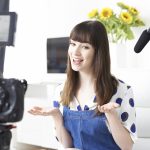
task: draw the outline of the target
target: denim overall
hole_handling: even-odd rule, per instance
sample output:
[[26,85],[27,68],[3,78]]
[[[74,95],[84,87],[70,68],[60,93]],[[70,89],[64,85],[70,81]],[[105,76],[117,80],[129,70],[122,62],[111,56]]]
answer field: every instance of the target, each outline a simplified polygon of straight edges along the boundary
[[94,110],[82,111],[74,111],[69,109],[68,107],[64,106],[63,111],[64,123],[65,127],[70,133],[72,137],[73,141],[73,147],[82,150],[121,150],[115,142],[111,134],[108,129],[107,125],[106,124],[106,118],[104,114],[100,116],[93,116],[95,115],[95,111]]

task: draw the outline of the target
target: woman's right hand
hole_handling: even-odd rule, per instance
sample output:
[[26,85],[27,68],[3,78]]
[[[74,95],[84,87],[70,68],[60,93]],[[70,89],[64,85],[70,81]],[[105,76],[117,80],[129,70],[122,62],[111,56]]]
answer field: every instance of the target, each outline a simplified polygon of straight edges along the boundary
[[59,109],[58,108],[44,107],[35,106],[28,111],[28,112],[33,115],[49,116],[53,116],[54,117],[58,115],[61,115],[61,113]]

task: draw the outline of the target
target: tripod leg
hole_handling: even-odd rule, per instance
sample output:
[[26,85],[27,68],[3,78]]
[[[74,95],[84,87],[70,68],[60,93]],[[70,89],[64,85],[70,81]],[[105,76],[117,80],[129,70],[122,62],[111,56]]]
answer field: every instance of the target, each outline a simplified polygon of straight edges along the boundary
[[10,144],[12,136],[12,134],[10,130],[5,131],[1,131],[0,129],[0,150],[10,150]]

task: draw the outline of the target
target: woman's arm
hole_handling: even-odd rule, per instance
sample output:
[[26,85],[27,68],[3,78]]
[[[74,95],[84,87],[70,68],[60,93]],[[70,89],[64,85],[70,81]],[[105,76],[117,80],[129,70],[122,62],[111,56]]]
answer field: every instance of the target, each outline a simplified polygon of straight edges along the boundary
[[122,150],[132,150],[133,144],[133,142],[130,135],[129,131],[123,126],[121,122],[118,118],[117,113],[115,111],[115,110],[112,112],[105,113],[106,116],[108,121],[111,132],[113,137],[115,141]]
[[53,116],[54,124],[55,124],[56,134],[57,137],[59,142],[65,147],[63,148],[71,148],[73,146],[72,141],[72,139],[69,133],[64,126],[63,119],[61,112],[59,111],[57,115]]
[[132,150],[133,145],[133,141],[132,140],[129,132],[123,125],[119,119],[117,115],[117,113],[115,109],[120,106],[119,105],[119,104],[112,102],[109,103],[104,105],[100,107],[99,105],[98,110],[99,108],[100,112],[104,112],[108,121],[109,126],[113,137],[116,143],[121,149],[122,150]]

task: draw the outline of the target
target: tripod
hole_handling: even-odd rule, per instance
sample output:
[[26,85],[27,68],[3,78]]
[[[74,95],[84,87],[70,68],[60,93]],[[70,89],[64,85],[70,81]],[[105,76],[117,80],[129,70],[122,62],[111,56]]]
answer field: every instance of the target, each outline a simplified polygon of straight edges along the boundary
[[12,125],[0,125],[0,150],[10,150],[10,146],[12,135],[11,131],[10,130],[15,127]]

